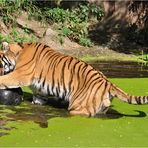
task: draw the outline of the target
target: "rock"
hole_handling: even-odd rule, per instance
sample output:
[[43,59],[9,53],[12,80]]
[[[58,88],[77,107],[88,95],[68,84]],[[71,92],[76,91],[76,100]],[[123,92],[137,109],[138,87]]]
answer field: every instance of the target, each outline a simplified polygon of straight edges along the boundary
[[52,26],[49,26],[45,32],[43,38],[39,39],[39,43],[40,42],[44,43],[49,46],[53,49],[64,54],[72,55],[73,56],[77,56],[77,57],[81,54],[82,50],[80,49],[86,49],[86,46],[85,48],[77,43],[72,41],[67,37],[63,37],[63,41],[62,45],[60,42],[60,38],[58,34],[58,33],[57,29],[55,32],[55,29],[52,29]]
[[10,33],[10,31],[9,31],[7,26],[3,23],[2,19],[0,19],[0,23],[1,21],[0,26],[0,33],[4,35],[6,35]]
[[[19,87],[20,88],[5,89],[0,89],[0,104],[5,105],[19,105],[23,100],[23,93],[21,88]],[[2,67],[0,67],[0,76],[4,75],[4,68]]]
[[23,97],[23,93],[21,88],[16,88],[12,89],[0,89],[0,104],[5,105],[19,105],[23,100],[22,95]]
[[34,34],[39,38],[43,37],[44,33],[46,29],[45,28],[40,22],[33,19],[30,19],[29,21],[28,16],[26,12],[22,12],[22,15],[18,17],[16,21],[18,25],[20,28],[25,28],[23,29],[27,28],[30,32]]

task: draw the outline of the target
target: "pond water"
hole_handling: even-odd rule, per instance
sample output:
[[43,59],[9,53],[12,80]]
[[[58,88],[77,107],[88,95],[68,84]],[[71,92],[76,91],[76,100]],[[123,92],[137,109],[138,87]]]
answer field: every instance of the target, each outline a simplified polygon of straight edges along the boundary
[[114,78],[141,78],[148,77],[148,65],[142,64],[143,63],[131,62],[120,62],[108,61],[106,62],[96,62],[90,63],[92,66],[98,70],[102,71],[107,77]]
[[[62,105],[59,103],[53,100],[53,104],[51,105],[50,106],[50,101],[48,105],[42,105],[44,106],[39,105],[35,105],[30,102],[32,101],[29,101],[32,96],[32,94],[31,93],[28,99],[25,95],[24,97],[25,101],[19,106],[5,105],[0,105],[0,115],[1,113],[0,122],[0,137],[6,135],[8,135],[10,130],[14,129],[16,127],[7,127],[7,124],[10,122],[17,122],[21,121],[30,122],[30,121],[36,123],[34,124],[38,124],[41,128],[48,128],[48,120],[52,118],[59,117],[68,117],[69,115],[65,106],[66,105]],[[55,104],[57,103],[57,105]],[[28,96],[28,93],[27,94]]]

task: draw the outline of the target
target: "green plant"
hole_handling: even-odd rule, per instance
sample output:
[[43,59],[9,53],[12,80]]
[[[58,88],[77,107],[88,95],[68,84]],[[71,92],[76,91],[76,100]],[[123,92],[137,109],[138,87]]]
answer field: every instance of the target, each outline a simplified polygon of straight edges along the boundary
[[92,42],[91,41],[88,37],[88,23],[91,16],[96,16],[99,21],[104,15],[103,9],[99,6],[97,5],[93,5],[86,1],[87,2],[81,2],[78,6],[78,7],[71,9],[64,9],[59,7],[53,8],[46,8],[43,10],[42,10],[44,15],[47,22],[52,23],[58,23],[59,37],[61,43],[65,42],[64,41],[64,37],[68,37],[72,40],[74,40],[81,44],[85,46],[92,46]]
[[23,2],[18,0],[13,1],[7,0],[4,0],[0,1],[0,9],[1,7],[0,12],[0,16],[1,16],[4,23],[7,24],[8,27],[9,25],[15,23],[15,19],[20,13],[20,8],[22,3],[24,3],[24,1],[24,0],[23,1]]
[[128,8],[131,15],[132,14],[133,16],[137,16],[136,21],[133,23],[129,24],[128,29],[128,34],[127,38],[131,41],[135,42],[142,45],[146,45],[147,47],[148,43],[148,5],[147,1],[137,1],[131,0]]
[[16,29],[17,28],[13,28],[11,32],[7,35],[3,36],[5,35],[0,34],[0,42],[5,41],[10,42],[8,43],[13,42],[32,42],[36,41],[36,37],[34,35],[30,35],[28,31],[28,33],[26,33],[26,29],[23,33],[19,33]]
[[82,1],[74,11],[76,14],[76,15],[80,16],[78,17],[82,19],[81,20],[85,21],[89,21],[89,20],[92,16],[98,18],[96,19],[101,20],[104,15],[104,11],[102,7],[98,5],[93,3],[89,3],[88,1],[83,1],[83,3]]
[[72,32],[69,28],[65,27],[64,27],[60,29],[59,30],[59,40],[62,45],[64,43],[64,39],[66,36],[70,36],[72,33]]
[[[89,29],[88,23],[91,17],[96,17],[99,21],[104,15],[103,9],[99,6],[94,4],[92,4],[87,1],[81,1],[78,6],[71,9],[65,9],[60,6],[60,4],[61,0],[58,1],[59,5],[55,6],[57,7],[52,8],[49,6],[45,6],[45,3],[49,4],[49,2],[44,2],[41,4],[40,2],[32,0],[21,0],[23,1],[17,0],[13,1],[8,0],[4,0],[0,2],[0,15],[2,19],[7,26],[11,26],[10,25],[14,27],[16,24],[16,19],[22,11],[22,10],[27,12],[30,20],[33,17],[41,22],[52,23],[52,24],[56,23],[58,24],[59,36],[61,43],[64,41],[64,37],[68,37],[72,40],[74,40],[81,44],[86,46],[90,46],[92,45],[91,41],[88,37],[88,27]],[[17,40],[21,40],[18,37]],[[14,33],[17,37],[16,33]]]
[[81,37],[79,41],[80,44],[87,47],[91,47],[93,44],[89,38],[85,38]]

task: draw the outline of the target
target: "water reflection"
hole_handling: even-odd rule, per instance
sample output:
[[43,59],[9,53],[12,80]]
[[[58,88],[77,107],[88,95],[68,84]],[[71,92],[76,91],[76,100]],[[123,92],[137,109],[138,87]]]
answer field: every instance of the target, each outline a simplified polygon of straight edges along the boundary
[[46,106],[34,105],[29,104],[27,105],[31,107],[29,108],[22,108],[16,109],[16,113],[15,114],[9,113],[6,115],[8,118],[11,118],[11,120],[15,120],[15,121],[19,120],[26,121],[33,121],[33,122],[38,124],[41,126],[39,127],[47,128],[48,126],[48,119],[56,117],[66,117],[67,113],[68,112],[64,109],[57,109],[50,106]]
[[148,65],[142,64],[143,63],[133,62],[124,62],[120,61],[122,62],[116,61],[97,61],[89,64],[93,65],[92,66],[98,70],[102,71],[107,77],[114,78],[129,78],[134,77],[132,78],[143,77],[148,77]]
[[21,106],[4,105],[0,105],[0,112],[1,116],[0,121],[0,136],[3,136],[9,134],[8,130],[14,129],[14,127],[10,127],[8,128],[6,127],[9,122],[18,121],[23,121],[28,122],[26,121],[31,121],[37,124],[41,127],[43,128],[47,128],[48,126],[48,120],[52,118],[59,117],[68,117],[69,115],[67,111],[67,104],[64,104],[57,101],[49,101],[49,104],[44,106],[31,104],[31,99],[30,101],[31,93],[29,96],[27,92],[27,96],[25,93],[25,98],[26,96],[28,97],[24,99],[27,100],[20,105]]
[[[37,124],[42,128],[47,128],[48,126],[48,120],[52,118],[58,117],[62,117],[67,118],[65,117],[70,117],[66,108],[61,108],[63,107],[57,108],[53,107],[49,105],[39,106],[41,105],[32,105],[31,102],[25,102],[20,106],[0,106],[0,110],[1,112],[2,118],[0,118],[0,137],[3,136],[8,135],[11,129],[17,129],[14,127],[7,127],[7,123],[15,121],[19,122],[20,120],[23,121],[28,122],[26,121],[31,121]],[[136,112],[135,115],[128,115],[117,112],[116,110],[110,109],[106,115],[97,115],[96,117],[100,119],[115,119],[120,118],[124,116],[131,117],[145,117],[146,115],[145,113],[140,111],[135,111],[139,113],[137,114]]]
[[3,131],[1,132],[0,133],[0,137],[5,135],[9,135],[9,132],[7,132],[13,129],[17,129],[14,127],[5,127],[6,123],[7,125],[7,120],[2,118],[0,118],[0,131]]

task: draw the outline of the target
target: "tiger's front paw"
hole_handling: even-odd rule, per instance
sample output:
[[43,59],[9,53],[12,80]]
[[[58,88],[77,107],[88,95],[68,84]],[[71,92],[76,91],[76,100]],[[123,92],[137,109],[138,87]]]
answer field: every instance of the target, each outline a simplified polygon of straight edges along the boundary
[[47,104],[48,100],[49,99],[43,96],[38,95],[34,95],[33,98],[32,104],[43,105]]
[[40,101],[38,100],[34,100],[33,99],[32,104],[42,105],[44,104]]

